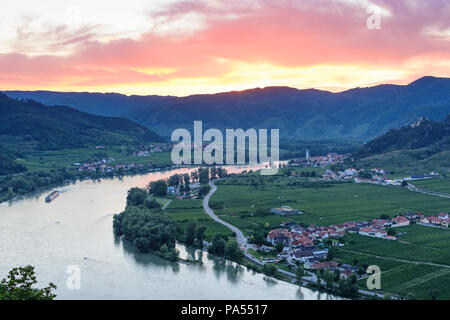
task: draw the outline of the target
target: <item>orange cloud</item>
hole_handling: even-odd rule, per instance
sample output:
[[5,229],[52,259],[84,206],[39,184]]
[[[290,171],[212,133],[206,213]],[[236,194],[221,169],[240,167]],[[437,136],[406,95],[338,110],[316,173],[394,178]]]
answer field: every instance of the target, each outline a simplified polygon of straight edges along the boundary
[[[450,76],[450,44],[446,30],[450,30],[450,6],[444,1],[421,2],[392,0],[372,1],[389,12],[389,16],[382,16],[382,30],[370,30],[365,26],[368,15],[365,7],[354,1],[344,0],[262,1],[235,1],[229,2],[209,1],[205,2],[187,1],[179,2],[149,17],[161,24],[136,39],[127,38],[103,42],[92,40],[91,33],[77,37],[72,34],[66,40],[68,44],[76,42],[76,51],[67,55],[28,55],[13,53],[0,55],[0,86],[4,89],[35,89],[107,91],[118,91],[126,93],[183,95],[201,92],[214,92],[232,89],[243,89],[263,85],[289,85],[301,88],[319,86],[322,78],[322,87],[344,89],[350,86],[387,82],[404,83],[423,75]],[[178,32],[186,16],[195,17],[196,27],[186,32]]]

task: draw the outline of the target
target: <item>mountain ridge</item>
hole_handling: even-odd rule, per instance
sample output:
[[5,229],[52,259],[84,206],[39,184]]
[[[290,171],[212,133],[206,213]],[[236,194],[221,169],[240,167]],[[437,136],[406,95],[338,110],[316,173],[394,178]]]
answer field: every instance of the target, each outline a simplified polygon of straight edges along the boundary
[[282,86],[276,86],[211,94],[200,94],[183,97],[148,95],[150,96],[125,95],[114,93],[70,93],[46,91],[5,91],[9,96],[20,99],[31,98],[48,105],[64,104],[83,111],[99,115],[124,117],[152,129],[162,136],[169,136],[174,129],[179,128],[192,129],[194,120],[203,120],[204,128],[217,128],[222,130],[228,128],[280,128],[280,136],[305,139],[336,138],[369,141],[393,128],[400,127],[423,115],[434,120],[439,120],[450,111],[450,79],[425,76],[407,85],[394,85],[384,84],[372,87],[356,88],[336,93],[314,89],[299,89]]
[[65,106],[57,106],[49,107],[31,99],[25,100],[16,100],[0,93],[0,115],[2,119],[0,123],[0,136],[4,142],[10,139],[17,139],[40,150],[51,150],[83,147],[87,145],[98,144],[110,144],[156,142],[164,142],[162,138],[149,129],[124,118],[100,116],[87,113]]

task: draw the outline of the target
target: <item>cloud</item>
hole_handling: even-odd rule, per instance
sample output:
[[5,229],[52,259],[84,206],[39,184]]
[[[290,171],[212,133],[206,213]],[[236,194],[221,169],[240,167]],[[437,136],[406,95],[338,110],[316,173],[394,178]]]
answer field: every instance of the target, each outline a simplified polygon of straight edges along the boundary
[[[239,74],[239,87],[251,87],[261,83],[280,83],[280,73],[284,73],[287,81],[303,84],[317,80],[310,71],[316,68],[324,78],[329,74],[333,87],[340,87],[336,79],[348,79],[341,84],[347,86],[349,77],[360,77],[354,83],[383,82],[382,74],[376,73],[376,69],[384,71],[386,81],[404,82],[430,72],[442,73],[434,75],[450,75],[450,46],[448,30],[450,30],[450,8],[447,1],[411,1],[385,0],[375,1],[331,0],[275,1],[262,0],[258,1],[180,1],[145,15],[151,27],[141,31],[139,37],[112,37],[107,40],[98,34],[101,26],[86,26],[74,32],[60,26],[49,28],[37,35],[27,28],[21,29],[16,39],[17,52],[0,55],[0,85],[21,88],[33,86],[54,88],[59,82],[61,88],[104,88],[110,86],[117,89],[147,86],[167,93],[182,94],[192,93],[193,84],[203,80],[202,90],[207,90],[209,82],[213,91],[219,90],[221,84],[227,89],[233,79],[232,74]],[[381,30],[367,30],[367,8],[370,4],[382,7]],[[250,71],[262,67],[266,78],[260,81]],[[24,53],[33,45],[39,48],[33,56]],[[68,48],[71,53],[55,57],[51,52],[60,52]],[[246,82],[243,66],[247,66],[250,73]],[[353,70],[354,74],[336,74]],[[289,69],[298,71],[298,76],[293,72],[285,72]],[[177,89],[169,90],[175,84]]]

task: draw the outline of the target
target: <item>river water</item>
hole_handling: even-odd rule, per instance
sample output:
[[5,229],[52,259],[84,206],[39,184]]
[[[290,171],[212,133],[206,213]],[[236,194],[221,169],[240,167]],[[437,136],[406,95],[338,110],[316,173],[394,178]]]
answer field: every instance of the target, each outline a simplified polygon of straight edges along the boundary
[[[196,299],[200,300],[213,299],[332,299],[328,295],[320,293],[285,282],[273,280],[233,263],[208,258],[206,253],[190,250],[180,245],[181,256],[194,255],[202,255],[203,264],[170,263],[152,254],[140,254],[132,245],[115,237],[112,228],[113,215],[122,211],[125,207],[126,193],[128,189],[135,186],[142,187],[153,181],[178,173],[190,172],[194,169],[177,169],[169,171],[152,173],[120,179],[106,179],[99,182],[85,181],[59,188],[61,195],[49,204],[44,201],[46,194],[37,195],[8,203],[0,204],[0,278],[4,278],[10,269],[17,266],[34,265],[36,269],[40,286],[44,286],[49,282],[54,282],[57,286],[57,299]],[[69,266],[78,266],[81,273],[81,289],[69,289],[67,283]],[[242,172],[242,168],[227,168],[228,172]]]

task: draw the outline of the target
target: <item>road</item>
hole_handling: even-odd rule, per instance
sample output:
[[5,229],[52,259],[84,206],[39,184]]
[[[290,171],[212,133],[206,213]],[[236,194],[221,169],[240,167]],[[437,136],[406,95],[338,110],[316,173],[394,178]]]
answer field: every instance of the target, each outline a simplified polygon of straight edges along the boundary
[[216,216],[212,210],[209,206],[209,201],[212,195],[216,192],[217,188],[212,180],[208,183],[211,187],[211,191],[207,194],[203,200],[203,206],[206,212],[212,219],[225,226],[231,230],[236,234],[236,240],[241,249],[245,250],[247,245],[247,240],[244,236],[241,230]]
[[[264,263],[254,257],[254,256],[247,252],[248,243],[241,230],[216,216],[213,211],[209,206],[209,201],[212,195],[216,192],[217,188],[213,181],[210,181],[209,184],[211,188],[210,192],[207,194],[203,200],[203,206],[206,212],[212,219],[221,224],[225,226],[231,230],[236,234],[236,240],[238,244],[243,251],[245,256],[250,260],[260,266],[264,266]],[[384,294],[365,290],[359,290],[360,294],[368,296],[375,296],[380,298],[384,298]],[[302,278],[303,281],[311,283],[317,283],[317,277],[313,272],[310,276],[306,276]],[[279,268],[278,272],[289,277],[293,279],[297,278],[295,274]],[[324,282],[321,280],[322,284]]]
[[417,192],[425,194],[432,195],[444,198],[450,198],[450,194],[443,193],[432,191],[421,189],[416,187],[415,185],[408,183],[408,187],[407,187],[410,191]]

